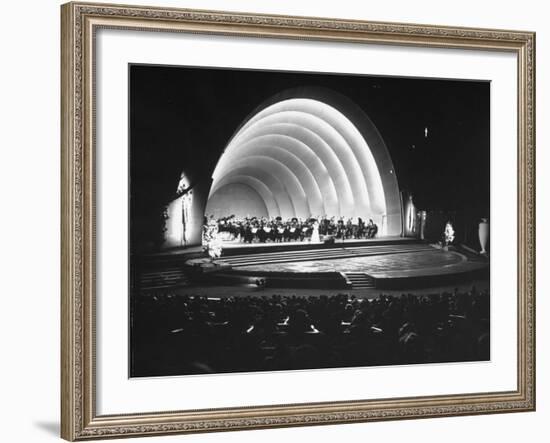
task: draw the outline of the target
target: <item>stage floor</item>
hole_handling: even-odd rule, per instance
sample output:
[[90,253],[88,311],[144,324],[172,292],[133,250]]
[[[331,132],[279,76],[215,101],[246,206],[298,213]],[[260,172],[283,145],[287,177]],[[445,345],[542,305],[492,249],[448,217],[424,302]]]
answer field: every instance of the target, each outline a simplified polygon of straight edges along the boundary
[[263,277],[267,286],[275,288],[334,289],[379,289],[427,287],[463,283],[474,280],[489,280],[489,259],[460,248],[447,251],[416,239],[383,237],[369,240],[351,240],[331,244],[304,242],[282,243],[255,243],[251,245],[239,242],[223,244],[223,255],[212,263],[203,252],[187,249],[167,251],[146,257],[141,268],[140,287],[145,288],[195,285],[224,286],[243,286]]
[[293,286],[325,287],[343,285],[349,287],[377,288],[426,286],[443,284],[481,278],[488,278],[489,262],[486,258],[460,250],[444,250],[419,241],[387,241],[372,242],[366,245],[360,241],[328,248],[260,249],[239,249],[215,261],[225,268],[224,275],[242,278],[266,278],[269,284],[276,286]]
[[362,272],[374,278],[380,278],[403,277],[417,275],[439,275],[452,273],[473,271],[487,267],[487,263],[468,260],[466,256],[453,251],[444,251],[431,248],[432,250],[427,249],[410,252],[402,252],[385,255],[376,255],[346,258],[340,258],[280,263],[267,263],[259,265],[246,265],[237,267],[241,271],[254,273],[261,272],[265,273],[274,272],[299,273]]

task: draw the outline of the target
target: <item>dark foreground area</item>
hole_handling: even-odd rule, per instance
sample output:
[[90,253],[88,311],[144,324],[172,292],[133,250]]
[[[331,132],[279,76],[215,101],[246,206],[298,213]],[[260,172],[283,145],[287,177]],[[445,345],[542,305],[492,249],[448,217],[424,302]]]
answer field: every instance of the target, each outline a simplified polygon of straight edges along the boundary
[[163,292],[145,294],[134,299],[131,322],[131,373],[132,377],[328,368],[490,360],[489,315],[489,294],[474,287],[470,290],[395,296],[382,295],[370,300],[344,294],[328,296],[292,296],[284,295],[214,298],[192,294],[186,295]]

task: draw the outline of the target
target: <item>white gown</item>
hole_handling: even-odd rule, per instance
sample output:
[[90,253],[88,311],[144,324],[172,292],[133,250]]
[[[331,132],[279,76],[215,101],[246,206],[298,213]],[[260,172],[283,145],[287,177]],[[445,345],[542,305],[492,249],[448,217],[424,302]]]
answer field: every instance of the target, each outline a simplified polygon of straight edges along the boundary
[[313,230],[311,238],[311,242],[320,242],[319,231],[319,224],[317,223],[316,222],[313,226]]

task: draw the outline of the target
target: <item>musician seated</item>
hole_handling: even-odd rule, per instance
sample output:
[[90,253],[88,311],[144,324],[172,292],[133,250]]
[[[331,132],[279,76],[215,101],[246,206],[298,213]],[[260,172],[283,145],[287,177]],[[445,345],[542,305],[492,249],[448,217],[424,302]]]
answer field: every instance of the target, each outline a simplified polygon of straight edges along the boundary
[[268,237],[269,231],[270,233],[270,228],[267,226],[262,226],[257,230],[257,234],[258,238],[261,243],[265,243]]
[[270,241],[275,241],[275,230],[273,225],[268,223],[269,224],[264,225],[263,229],[265,233],[265,241],[269,240]]
[[256,237],[258,231],[258,227],[255,225],[249,225],[246,231],[246,235],[244,239],[245,241],[246,242],[251,243],[254,241],[254,237]]
[[303,241],[311,237],[312,229],[307,225],[303,224],[300,230],[299,237],[300,241]]
[[372,219],[369,219],[369,221],[366,227],[366,234],[367,238],[374,238],[376,235],[378,231],[378,226],[374,223]]
[[276,230],[275,239],[276,242],[282,242],[284,238],[284,235],[286,230],[285,226],[281,225],[277,226]]
[[339,239],[343,239],[345,235],[345,227],[344,222],[341,218],[340,221],[339,219],[335,228],[336,230],[335,237]]
[[289,228],[289,241],[296,241],[299,239],[301,230],[294,224],[292,224]]

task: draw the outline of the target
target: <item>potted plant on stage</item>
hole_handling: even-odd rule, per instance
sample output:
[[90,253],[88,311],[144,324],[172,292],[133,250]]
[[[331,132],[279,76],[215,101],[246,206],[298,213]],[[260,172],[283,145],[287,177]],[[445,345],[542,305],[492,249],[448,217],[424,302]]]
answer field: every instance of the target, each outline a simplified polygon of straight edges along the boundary
[[203,251],[208,253],[212,262],[215,259],[220,257],[222,248],[220,239],[218,233],[218,225],[216,221],[212,217],[203,225]]

